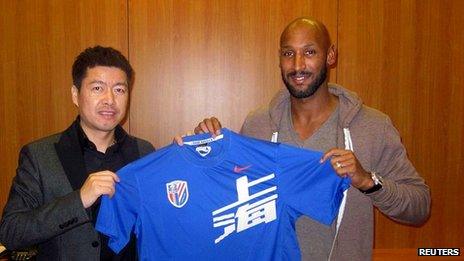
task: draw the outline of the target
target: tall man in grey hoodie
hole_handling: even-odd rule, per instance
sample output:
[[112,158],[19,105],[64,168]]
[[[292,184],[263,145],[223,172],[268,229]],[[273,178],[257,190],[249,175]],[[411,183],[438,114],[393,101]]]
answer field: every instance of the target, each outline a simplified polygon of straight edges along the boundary
[[[391,219],[405,224],[420,225],[428,219],[430,207],[430,194],[429,189],[408,158],[398,132],[387,115],[364,105],[357,95],[337,85],[327,83],[327,71],[336,64],[337,56],[336,48],[331,42],[326,28],[322,23],[310,18],[297,18],[286,27],[280,38],[280,65],[282,78],[287,88],[278,92],[269,105],[252,112],[246,118],[241,130],[242,134],[257,138],[276,141],[315,150],[326,151],[321,161],[330,160],[338,175],[351,177],[352,183],[346,194],[338,218],[330,228],[306,218],[300,218],[297,224],[297,231],[303,260],[370,260],[372,255],[374,223],[373,210],[374,206]],[[215,117],[203,120],[195,129],[195,133],[210,132],[218,134],[221,127],[220,123]]]

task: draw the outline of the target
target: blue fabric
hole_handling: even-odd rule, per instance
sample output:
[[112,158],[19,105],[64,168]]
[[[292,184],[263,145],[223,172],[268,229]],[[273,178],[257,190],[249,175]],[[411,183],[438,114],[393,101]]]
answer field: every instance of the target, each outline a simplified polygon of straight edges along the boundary
[[112,198],[103,197],[96,226],[97,230],[110,237],[109,246],[116,252],[120,251],[128,241],[132,230],[136,235],[140,260],[297,260],[301,258],[293,224],[299,216],[305,215],[327,225],[331,224],[337,215],[344,191],[349,185],[349,179],[343,179],[336,175],[329,162],[319,163],[322,153],[242,136],[223,128],[221,139],[210,141],[205,145],[196,145],[197,141],[210,138],[208,133],[185,138],[183,142],[196,144],[180,146],[172,144],[126,166],[117,173],[121,180],[116,186],[116,192]]

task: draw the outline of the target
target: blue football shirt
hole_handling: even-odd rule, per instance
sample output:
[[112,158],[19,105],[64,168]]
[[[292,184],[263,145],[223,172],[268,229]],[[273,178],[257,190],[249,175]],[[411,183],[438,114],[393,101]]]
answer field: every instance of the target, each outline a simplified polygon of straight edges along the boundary
[[294,226],[297,217],[304,215],[327,225],[331,224],[336,216],[343,196],[343,191],[348,188],[350,180],[337,177],[329,162],[319,163],[322,153],[255,139],[239,135],[227,129],[222,129],[222,134],[214,139],[208,134],[185,137],[183,146],[172,144],[130,164],[118,171],[120,182],[116,184],[116,192],[112,198],[103,197],[96,225],[97,230],[109,236],[109,246],[118,253],[128,242],[132,231],[136,234],[138,251],[140,260],[296,260],[301,258]]

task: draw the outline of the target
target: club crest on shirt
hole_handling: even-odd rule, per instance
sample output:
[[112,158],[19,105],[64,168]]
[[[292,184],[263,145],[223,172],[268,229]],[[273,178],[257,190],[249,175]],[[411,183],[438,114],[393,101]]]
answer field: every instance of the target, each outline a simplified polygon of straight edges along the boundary
[[174,206],[178,208],[180,208],[184,206],[187,202],[189,197],[188,186],[187,182],[182,180],[175,180],[166,184],[167,196],[170,203]]

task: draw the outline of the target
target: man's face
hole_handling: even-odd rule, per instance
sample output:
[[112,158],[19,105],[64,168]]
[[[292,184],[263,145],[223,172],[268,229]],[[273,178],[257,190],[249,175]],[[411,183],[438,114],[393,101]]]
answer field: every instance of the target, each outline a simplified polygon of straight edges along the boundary
[[129,91],[126,73],[120,69],[115,67],[97,66],[87,70],[86,76],[82,81],[80,91],[74,85],[72,88],[72,96],[73,102],[78,108],[82,127],[87,135],[110,132],[118,125],[125,116],[129,98]]
[[281,41],[280,56],[280,64],[282,79],[291,95],[296,98],[307,98],[314,94],[326,79],[327,75],[327,48],[322,35],[316,29],[306,26],[300,25],[290,29],[284,34]]

